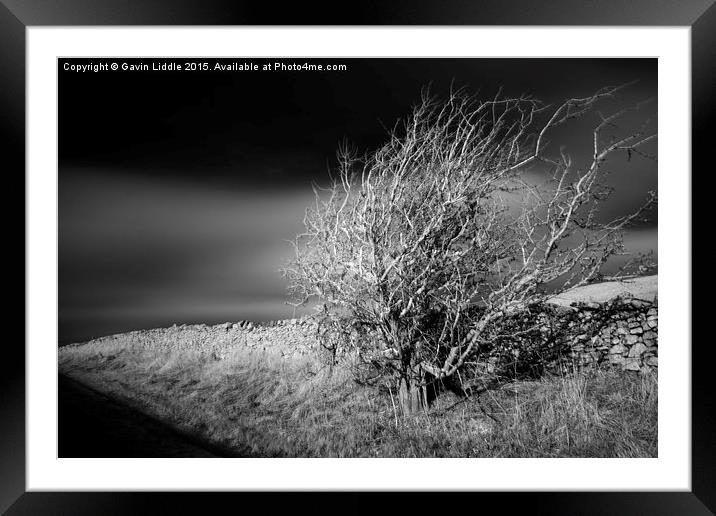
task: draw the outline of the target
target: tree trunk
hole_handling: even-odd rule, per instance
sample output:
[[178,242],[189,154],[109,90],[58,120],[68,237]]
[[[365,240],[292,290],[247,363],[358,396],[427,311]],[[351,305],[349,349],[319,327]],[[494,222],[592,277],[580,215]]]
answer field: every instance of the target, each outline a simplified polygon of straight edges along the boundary
[[420,388],[410,383],[409,380],[404,377],[400,379],[398,395],[399,401],[403,414],[407,416],[417,413],[422,407],[420,393]]

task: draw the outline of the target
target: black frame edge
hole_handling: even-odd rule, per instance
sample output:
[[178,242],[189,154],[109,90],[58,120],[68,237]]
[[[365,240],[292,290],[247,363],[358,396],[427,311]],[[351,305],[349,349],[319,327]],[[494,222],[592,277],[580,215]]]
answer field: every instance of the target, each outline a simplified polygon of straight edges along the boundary
[[432,1],[400,0],[367,0],[351,3],[347,9],[338,3],[314,0],[281,3],[232,0],[186,0],[170,2],[159,0],[56,0],[50,2],[39,0],[1,0],[27,25],[464,25],[663,25],[691,25],[710,6],[711,0],[602,0],[598,2],[587,0],[449,0]]
[[[692,272],[703,271],[707,263],[706,250],[701,241],[694,240],[694,235],[708,234],[708,228],[695,229],[709,219],[706,212],[708,188],[693,188],[693,180],[697,177],[704,177],[713,167],[710,156],[716,118],[716,4],[714,4],[692,25],[692,208]],[[709,316],[707,300],[698,298],[692,290],[692,487],[694,494],[708,507],[716,513],[716,412],[716,407],[711,380],[713,372],[709,370],[714,354],[705,333],[694,331],[702,326]],[[699,248],[701,252],[693,251]]]
[[[420,24],[537,25],[549,19],[551,25],[692,25],[692,168],[704,175],[712,166],[709,158],[711,129],[716,108],[716,7],[712,0],[670,1],[655,2],[614,0],[622,9],[601,7],[601,14],[595,16],[593,4],[581,1],[576,8],[564,8],[566,1],[553,2],[537,16],[524,0],[514,0],[501,4],[487,0],[482,11],[465,1],[452,1],[447,9],[426,7],[426,1],[411,11],[406,4],[391,8],[361,9],[350,24]],[[32,25],[255,24],[347,23],[334,13],[306,21],[306,14],[295,17],[280,15],[271,23],[271,11],[246,7],[245,3],[222,1],[185,2],[171,11],[167,0],[145,0],[140,7],[110,0],[58,0],[51,9],[38,0],[0,0],[0,104],[3,114],[2,141],[6,158],[6,177],[20,182],[25,199],[25,28]],[[710,343],[707,338],[701,346],[692,346],[692,493],[485,493],[457,496],[480,508],[499,507],[501,512],[521,512],[520,507],[530,507],[533,514],[714,514],[716,510],[716,407],[710,381]],[[247,493],[132,493],[25,493],[25,361],[23,324],[23,346],[7,344],[3,361],[14,366],[0,375],[0,458],[0,513],[9,508],[8,514],[124,514],[128,513],[147,514],[172,510],[181,514],[194,511],[191,500],[198,500],[204,509],[210,508],[209,498],[235,508],[238,496],[244,500],[259,496]],[[321,494],[323,510],[349,505],[356,512],[376,509],[374,499],[384,499],[386,495],[370,493],[348,493],[342,495],[342,505],[332,501],[337,495]],[[440,508],[442,495],[419,493],[410,496],[417,509]],[[279,496],[278,501],[293,505],[306,499],[309,492]],[[704,197],[708,193],[692,188],[694,206],[700,209],[709,202]],[[704,253],[693,253],[693,270],[705,261]],[[707,315],[693,303],[694,322]],[[299,504],[306,508],[316,510],[316,503]],[[26,258],[23,226],[22,260]],[[8,320],[16,322],[21,319],[11,314]],[[705,217],[693,217],[694,222],[703,221]],[[346,504],[346,497],[356,502]]]
[[[24,223],[25,169],[25,26],[5,5],[0,5],[0,106],[0,144],[2,148],[4,180],[10,182],[3,208],[4,221],[16,221],[21,209]],[[24,274],[21,298],[15,298],[6,316],[14,327],[13,338],[7,340],[2,352],[4,366],[0,379],[0,512],[4,511],[25,489],[25,301]],[[25,227],[17,224],[7,224],[6,229],[12,231],[12,235],[6,235],[6,250],[14,249],[13,254],[7,253],[6,258],[18,271],[25,268]],[[16,282],[20,281],[20,274],[11,274]],[[18,206],[12,206],[11,199],[16,199]],[[19,284],[16,293],[20,292]]]

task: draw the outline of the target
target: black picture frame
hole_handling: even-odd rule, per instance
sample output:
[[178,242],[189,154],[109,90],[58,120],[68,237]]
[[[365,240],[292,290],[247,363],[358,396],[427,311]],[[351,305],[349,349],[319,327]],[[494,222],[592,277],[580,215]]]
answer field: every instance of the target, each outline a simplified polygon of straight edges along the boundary
[[[336,1],[329,6],[299,2],[279,7],[274,3],[220,0],[0,0],[0,141],[3,146],[5,181],[13,180],[5,200],[25,198],[25,32],[28,27],[78,25],[526,25],[691,26],[692,58],[692,177],[704,177],[711,170],[709,136],[716,105],[716,7],[713,0],[497,0],[447,0],[424,2],[366,0],[348,6]],[[23,328],[22,339],[6,339],[2,350],[4,369],[0,377],[0,510],[9,514],[120,514],[193,513],[198,502],[206,513],[218,512],[209,508],[219,502],[227,512],[256,504],[290,505],[292,511],[321,512],[367,512],[385,507],[384,494],[366,493],[330,494],[294,493],[263,495],[251,493],[54,493],[25,492],[25,350],[24,346],[25,292],[23,284],[23,304],[13,301],[7,312],[7,325]],[[444,510],[449,506],[532,514],[713,514],[716,510],[716,407],[711,386],[711,339],[699,341],[692,335],[692,492],[637,492],[465,493],[457,495],[414,493],[401,501],[401,512]],[[15,208],[5,201],[7,228],[17,233],[6,234],[6,258],[26,269],[25,227],[20,236]],[[698,305],[692,294],[692,328],[701,327],[708,306]],[[692,270],[708,270],[700,266],[708,257],[708,253],[693,253]],[[707,190],[692,188],[693,207],[702,207],[709,204],[698,200]],[[693,222],[709,219],[692,213]]]

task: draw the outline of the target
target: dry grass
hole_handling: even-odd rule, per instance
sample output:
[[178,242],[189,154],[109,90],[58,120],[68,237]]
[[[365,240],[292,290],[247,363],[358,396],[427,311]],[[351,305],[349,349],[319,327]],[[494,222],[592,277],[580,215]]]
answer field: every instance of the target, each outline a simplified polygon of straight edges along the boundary
[[501,404],[510,408],[502,413],[501,422],[490,436],[490,446],[497,452],[492,456],[535,457],[657,457],[657,424],[658,400],[657,379],[655,374],[636,374],[624,372],[593,370],[574,373],[568,376],[506,386],[502,391],[509,393]]
[[411,418],[397,417],[389,393],[355,385],[347,371],[339,367],[329,368],[310,357],[286,359],[278,352],[252,350],[239,345],[225,358],[217,361],[211,354],[167,349],[157,352],[157,347],[119,338],[60,351],[60,371],[177,427],[238,454],[269,457],[285,456],[326,457],[652,457],[657,455],[657,376],[596,370],[534,381],[512,383],[463,399],[445,391],[427,412]]

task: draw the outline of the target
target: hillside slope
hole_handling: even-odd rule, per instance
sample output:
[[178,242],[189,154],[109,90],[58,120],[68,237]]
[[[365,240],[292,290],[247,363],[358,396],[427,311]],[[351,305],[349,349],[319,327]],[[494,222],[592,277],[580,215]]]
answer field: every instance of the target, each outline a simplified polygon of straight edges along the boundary
[[[348,366],[330,366],[311,351],[312,325],[308,320],[291,320],[265,326],[234,324],[178,326],[119,334],[60,348],[58,353],[60,373],[168,426],[194,442],[207,443],[200,448],[227,450],[239,456],[296,457],[655,457],[657,452],[657,379],[655,374],[631,374],[606,369],[506,383],[465,397],[449,391],[441,393],[425,412],[413,418],[400,418],[393,399],[394,391],[355,384]],[[624,282],[589,285],[562,295],[554,302],[566,306],[575,301],[603,301],[625,294],[648,299],[656,297],[657,276]]]
[[620,281],[614,281],[590,284],[572,289],[552,298],[549,302],[556,305],[563,306],[569,306],[573,303],[578,302],[585,303],[589,302],[604,303],[618,297],[631,297],[648,301],[652,301],[658,297],[658,275],[652,275],[628,279]]

